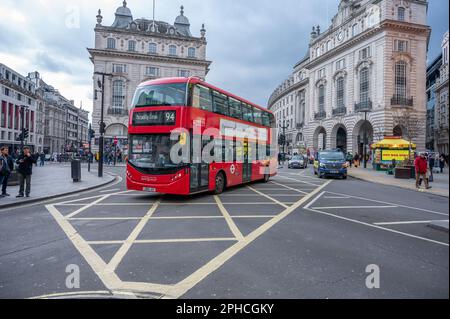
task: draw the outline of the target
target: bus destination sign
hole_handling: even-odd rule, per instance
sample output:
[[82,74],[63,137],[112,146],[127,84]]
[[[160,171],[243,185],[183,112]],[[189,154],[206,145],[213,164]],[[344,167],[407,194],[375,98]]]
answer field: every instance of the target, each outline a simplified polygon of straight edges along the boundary
[[176,117],[176,111],[149,111],[145,112],[135,112],[133,115],[133,125],[138,126],[155,126],[162,125],[160,126],[171,125],[175,125]]

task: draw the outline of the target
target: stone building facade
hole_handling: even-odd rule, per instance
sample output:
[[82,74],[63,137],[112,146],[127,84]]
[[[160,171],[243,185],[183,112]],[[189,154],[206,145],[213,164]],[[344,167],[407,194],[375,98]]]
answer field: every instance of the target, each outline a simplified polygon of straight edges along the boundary
[[427,82],[426,86],[427,102],[426,129],[426,149],[431,151],[435,151],[435,142],[436,128],[435,124],[436,114],[436,83],[440,76],[440,70],[442,63],[442,54],[441,54],[436,58],[428,65],[427,70]]
[[94,151],[98,150],[98,142],[101,107],[101,95],[97,82],[103,78],[95,72],[107,73],[104,88],[104,121],[106,125],[105,144],[111,144],[116,136],[120,146],[125,152],[127,148],[128,120],[128,113],[136,87],[144,81],[162,77],[184,77],[195,76],[205,79],[211,62],[206,59],[206,32],[204,25],[200,31],[200,37],[196,37],[191,34],[189,20],[184,14],[183,6],[173,25],[166,22],[143,19],[134,19],[130,10],[125,0],[122,6],[116,10],[114,23],[110,26],[104,26],[100,9],[97,18],[97,24],[95,28],[95,47],[88,49],[91,60],[94,65],[94,92],[97,91],[96,97],[93,108],[93,120],[92,125],[97,137],[93,146]]
[[[307,148],[315,150],[330,148],[339,148],[352,153],[363,153],[363,147],[388,135],[404,135],[407,129],[394,122],[394,115],[400,110],[405,110],[413,116],[423,121],[422,130],[414,141],[420,150],[425,149],[426,91],[426,56],[430,29],[426,24],[427,0],[342,0],[329,28],[325,32],[321,32],[320,27],[314,27],[310,37],[308,62],[304,64],[303,71],[296,69],[291,77],[294,81],[288,81],[288,86],[292,87],[299,72],[308,78],[306,92],[305,122],[302,127],[292,134],[304,139]],[[269,100],[270,109],[287,94],[292,94],[290,90],[278,88]],[[300,110],[302,100],[298,99],[294,107]],[[300,90],[294,89],[294,96],[300,94]]]
[[43,112],[39,95],[37,94],[36,87],[30,78],[22,75],[4,64],[0,64],[0,125],[0,146],[9,146],[11,154],[20,148],[20,141],[17,140],[22,131],[22,123],[21,108],[24,107],[24,115],[23,120],[24,128],[29,129],[29,137],[24,141],[26,145],[30,146],[33,151],[42,151],[44,138],[42,127]]
[[449,31],[443,36],[442,49],[442,64],[440,68],[440,76],[437,81],[435,89],[436,93],[435,122],[435,151],[449,156]]

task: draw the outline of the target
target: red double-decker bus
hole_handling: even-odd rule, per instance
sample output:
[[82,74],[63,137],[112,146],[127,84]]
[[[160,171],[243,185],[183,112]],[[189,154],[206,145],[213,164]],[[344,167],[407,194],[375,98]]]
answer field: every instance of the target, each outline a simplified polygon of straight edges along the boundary
[[226,92],[199,79],[192,78],[163,78],[142,83],[137,89],[133,101],[129,122],[129,149],[127,165],[127,186],[129,190],[186,195],[202,192],[210,191],[220,194],[228,187],[259,180],[266,182],[276,174],[277,165],[276,152],[276,125],[274,115],[269,111],[243,99]]

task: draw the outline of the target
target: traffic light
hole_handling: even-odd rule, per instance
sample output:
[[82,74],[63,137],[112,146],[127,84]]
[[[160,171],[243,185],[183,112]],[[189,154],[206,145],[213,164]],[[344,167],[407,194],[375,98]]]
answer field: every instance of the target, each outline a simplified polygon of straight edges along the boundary
[[89,132],[89,140],[93,139],[95,137],[95,133],[96,133],[94,130],[90,129]]
[[23,135],[24,139],[27,139],[29,136],[29,129],[24,129],[24,133],[23,131],[24,135],[24,137]]
[[17,138],[16,137],[16,141],[21,141],[22,139],[22,134],[19,134]]
[[106,132],[106,123],[102,122],[101,124],[100,122],[100,133],[103,134]]

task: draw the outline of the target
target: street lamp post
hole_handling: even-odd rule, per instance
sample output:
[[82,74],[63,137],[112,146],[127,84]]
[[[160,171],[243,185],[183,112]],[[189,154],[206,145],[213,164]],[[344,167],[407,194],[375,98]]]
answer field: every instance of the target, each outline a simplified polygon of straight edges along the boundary
[[289,123],[285,123],[287,122],[284,120],[283,121],[283,125],[279,124],[279,126],[283,131],[283,137],[284,137],[282,145],[283,147],[283,154],[287,153],[286,152],[285,148],[286,144],[286,133],[285,133],[287,128],[289,128]]
[[102,80],[97,82],[98,86],[101,90],[102,94],[101,109],[100,127],[99,146],[99,151],[98,172],[98,177],[103,177],[103,166],[104,144],[104,136],[105,130],[104,115],[104,111],[105,81],[105,77],[108,76],[112,76],[112,74],[109,74],[101,72],[94,72],[94,74],[102,76]]
[[20,136],[21,148],[21,152],[23,152],[23,149],[25,145],[25,109],[29,108],[27,107],[29,106],[23,105],[20,106],[21,122],[21,132]]

